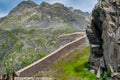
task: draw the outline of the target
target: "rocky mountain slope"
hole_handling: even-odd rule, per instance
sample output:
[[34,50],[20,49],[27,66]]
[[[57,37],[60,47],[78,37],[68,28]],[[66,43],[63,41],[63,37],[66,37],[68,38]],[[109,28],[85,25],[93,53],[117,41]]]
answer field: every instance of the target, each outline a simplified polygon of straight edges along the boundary
[[34,29],[49,28],[62,28],[71,27],[77,29],[83,29],[85,28],[87,23],[86,22],[86,17],[87,19],[89,15],[88,13],[84,13],[79,10],[77,11],[73,9],[73,10],[70,9],[66,7],[62,4],[58,3],[56,3],[52,5],[48,3],[44,2],[39,5],[38,5],[31,1],[24,1],[22,2],[16,7],[10,11],[9,15],[1,19],[0,20],[0,28],[7,30],[11,30],[17,28],[33,29],[34,27]]
[[81,30],[84,30],[86,27],[87,21],[85,21],[89,18],[89,14],[87,13],[82,12],[82,14],[78,11],[65,7],[63,4],[57,3],[51,5],[51,4],[44,2],[39,5],[35,3],[30,0],[26,1],[24,1],[19,4],[13,9],[11,10],[7,16],[0,19],[0,63],[0,71],[1,69],[0,76],[2,72],[3,73],[10,73],[30,64],[31,63],[39,59],[59,47],[57,43],[56,45],[57,37],[62,34],[69,33]]

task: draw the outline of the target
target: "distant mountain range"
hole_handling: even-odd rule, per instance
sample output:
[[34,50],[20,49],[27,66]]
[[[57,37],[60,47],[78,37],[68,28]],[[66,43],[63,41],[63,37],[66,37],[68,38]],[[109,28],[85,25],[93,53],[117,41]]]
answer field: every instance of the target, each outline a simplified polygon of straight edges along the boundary
[[30,1],[24,1],[19,4],[9,12],[8,16],[4,17],[5,18],[0,19],[0,28],[7,30],[10,30],[18,28],[33,29],[38,29],[45,28],[43,29],[50,28],[60,28],[73,27],[75,29],[82,29],[86,28],[87,24],[86,20],[90,17],[89,13],[80,11],[81,10],[76,10],[72,8],[65,7],[63,4],[57,3],[51,5],[51,4],[44,2],[43,2],[39,5],[29,0]]
[[56,40],[58,36],[62,34],[69,33],[77,31],[83,30],[86,28],[87,24],[87,20],[89,19],[90,15],[89,13],[74,9],[71,7],[67,7],[62,4],[59,3],[51,4],[44,2],[43,2],[39,5],[30,0],[26,1],[24,1],[19,4],[14,8],[11,10],[7,16],[0,19],[0,68],[1,72],[0,75],[3,73],[8,72],[6,73],[11,73],[11,71],[15,71],[23,67],[28,65],[44,56],[45,55],[51,52],[57,48],[59,47],[57,43],[56,45]]

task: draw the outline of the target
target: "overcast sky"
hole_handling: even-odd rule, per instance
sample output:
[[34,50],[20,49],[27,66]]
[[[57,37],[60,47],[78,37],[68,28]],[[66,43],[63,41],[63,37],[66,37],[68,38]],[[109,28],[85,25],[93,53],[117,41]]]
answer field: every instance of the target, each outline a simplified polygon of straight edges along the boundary
[[[39,4],[44,1],[45,2],[51,3],[52,4],[58,2],[64,4],[65,6],[72,7],[76,9],[79,9],[85,12],[91,12],[93,8],[97,2],[99,0],[31,0],[33,1],[38,4]],[[2,17],[8,14],[10,10],[17,6],[21,1],[25,1],[23,0],[0,0],[0,17]]]

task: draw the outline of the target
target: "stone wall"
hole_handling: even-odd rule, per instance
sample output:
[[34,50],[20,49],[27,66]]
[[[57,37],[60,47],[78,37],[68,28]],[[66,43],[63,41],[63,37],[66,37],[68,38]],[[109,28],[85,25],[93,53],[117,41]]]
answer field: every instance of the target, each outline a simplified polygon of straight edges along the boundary
[[29,77],[34,75],[40,71],[47,71],[45,70],[49,69],[49,67],[53,64],[59,59],[66,54],[72,50],[78,47],[85,42],[86,35],[85,37],[85,35],[81,37],[80,37],[77,39],[61,47],[55,51],[53,52],[41,59],[26,67],[14,73],[19,77]]
[[82,32],[76,32],[74,33],[68,34],[60,35],[57,40],[58,43],[63,41],[66,40],[71,40],[72,41],[82,36],[82,33],[81,35]]

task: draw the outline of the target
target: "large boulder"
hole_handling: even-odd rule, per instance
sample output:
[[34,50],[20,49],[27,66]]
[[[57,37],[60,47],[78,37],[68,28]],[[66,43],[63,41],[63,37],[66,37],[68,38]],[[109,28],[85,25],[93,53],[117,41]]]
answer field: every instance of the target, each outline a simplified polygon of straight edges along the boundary
[[89,41],[91,45],[91,53],[89,59],[89,64],[90,68],[94,69],[96,71],[96,75],[98,71],[99,72],[103,74],[110,72],[112,74],[108,77],[111,77],[110,80],[115,80],[120,78],[120,46],[120,0],[99,0],[99,1],[96,5],[92,13],[92,18],[91,22],[86,31]]

